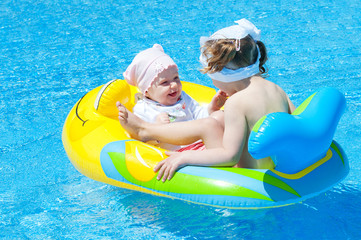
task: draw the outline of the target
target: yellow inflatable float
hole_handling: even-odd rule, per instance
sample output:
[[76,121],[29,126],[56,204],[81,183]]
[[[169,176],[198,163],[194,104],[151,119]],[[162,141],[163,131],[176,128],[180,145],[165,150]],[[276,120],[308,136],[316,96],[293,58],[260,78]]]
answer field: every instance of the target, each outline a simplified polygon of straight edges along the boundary
[[[325,191],[340,181],[347,175],[349,168],[347,158],[340,146],[332,140],[335,129],[344,109],[345,102],[343,96],[335,89],[322,89],[311,96],[296,110],[295,114],[286,116],[280,113],[262,118],[253,129],[249,141],[249,150],[254,156],[268,154],[276,163],[276,169],[253,169],[218,167],[207,167],[187,166],[179,170],[169,182],[157,181],[153,168],[157,163],[166,157],[163,149],[129,138],[127,134],[118,121],[118,112],[115,106],[116,101],[121,101],[129,110],[134,106],[135,96],[138,92],[136,88],[128,85],[124,80],[115,80],[92,90],[79,100],[71,110],[64,124],[62,138],[65,150],[70,160],[77,170],[84,175],[95,180],[122,188],[126,188],[151,194],[219,207],[236,208],[254,208],[279,206],[298,202]],[[215,93],[215,89],[183,81],[183,90],[191,96],[201,104],[207,104]],[[314,147],[313,134],[309,138],[307,147],[296,139],[304,139],[304,129],[315,122],[314,118],[318,119],[329,130],[312,130],[311,132],[320,132],[315,141],[322,142],[319,149]],[[283,138],[286,145],[291,141],[301,148],[299,152],[293,153],[294,157],[285,151],[285,147],[292,150],[292,146],[284,146],[275,151],[270,151],[270,141],[280,141],[271,137]],[[277,125],[291,129],[292,134],[278,134],[281,130]],[[326,104],[327,111],[323,110],[320,117],[314,115],[315,109],[324,109]],[[297,132],[295,125],[302,125],[302,131]],[[295,172],[293,167],[287,165],[296,165],[301,169]],[[311,150],[305,152],[304,147]]]

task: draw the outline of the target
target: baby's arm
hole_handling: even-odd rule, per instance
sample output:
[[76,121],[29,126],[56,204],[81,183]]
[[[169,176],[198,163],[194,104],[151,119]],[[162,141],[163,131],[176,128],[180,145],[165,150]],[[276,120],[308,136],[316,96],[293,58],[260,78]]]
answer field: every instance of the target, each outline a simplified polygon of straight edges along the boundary
[[219,90],[212,99],[209,105],[208,106],[208,113],[210,114],[221,109],[225,103],[228,97],[226,93],[220,90]]
[[160,112],[157,108],[146,102],[141,99],[140,98],[133,108],[133,113],[138,117],[145,121],[150,123],[161,124],[165,124],[170,123],[169,115],[165,112]]
[[166,124],[170,123],[170,120],[168,114],[165,112],[163,112],[157,115],[155,123],[162,124]]

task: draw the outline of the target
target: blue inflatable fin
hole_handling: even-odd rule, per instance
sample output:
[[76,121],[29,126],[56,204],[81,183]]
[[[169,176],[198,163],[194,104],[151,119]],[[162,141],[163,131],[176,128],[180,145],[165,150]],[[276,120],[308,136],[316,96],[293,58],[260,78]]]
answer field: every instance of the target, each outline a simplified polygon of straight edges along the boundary
[[275,164],[278,171],[291,174],[296,173],[315,163],[325,155],[330,146],[339,121],[346,107],[346,100],[342,93],[333,88],[322,88],[307,99],[296,109],[292,115],[290,114],[279,112],[266,115],[257,122],[252,130],[249,138],[248,149],[251,155],[256,159],[271,157]]

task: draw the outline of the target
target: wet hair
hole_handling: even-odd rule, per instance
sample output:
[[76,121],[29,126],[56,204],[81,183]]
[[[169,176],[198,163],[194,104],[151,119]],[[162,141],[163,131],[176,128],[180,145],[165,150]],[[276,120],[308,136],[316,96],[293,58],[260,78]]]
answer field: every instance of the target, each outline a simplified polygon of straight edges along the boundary
[[259,68],[260,73],[263,74],[267,72],[267,71],[264,65],[267,60],[267,51],[265,45],[260,41],[255,41],[249,34],[247,36],[239,40],[239,44],[240,48],[239,51],[236,51],[236,39],[224,39],[210,40],[206,42],[204,46],[202,46],[203,51],[202,54],[207,57],[208,66],[207,66],[200,70],[204,73],[212,73],[221,71],[224,67],[228,68],[235,69],[246,67],[253,64],[257,61],[258,53],[257,48],[257,44],[261,54]]

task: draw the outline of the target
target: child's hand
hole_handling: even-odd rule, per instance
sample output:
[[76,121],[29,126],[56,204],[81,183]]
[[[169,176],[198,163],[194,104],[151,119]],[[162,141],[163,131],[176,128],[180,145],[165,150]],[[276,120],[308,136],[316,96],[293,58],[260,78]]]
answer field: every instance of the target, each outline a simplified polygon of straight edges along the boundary
[[170,123],[170,120],[168,114],[165,112],[163,112],[159,114],[158,115],[156,118],[156,123],[161,124],[166,124]]
[[171,179],[176,171],[180,168],[187,164],[182,163],[184,162],[183,156],[184,158],[186,152],[179,153],[177,152],[166,152],[166,153],[169,157],[163,160],[157,164],[154,168],[154,172],[158,172],[157,179],[157,180],[161,180],[164,182]]
[[208,109],[210,114],[221,109],[224,105],[228,97],[226,93],[220,90],[219,90],[212,99],[212,100],[209,105]]

